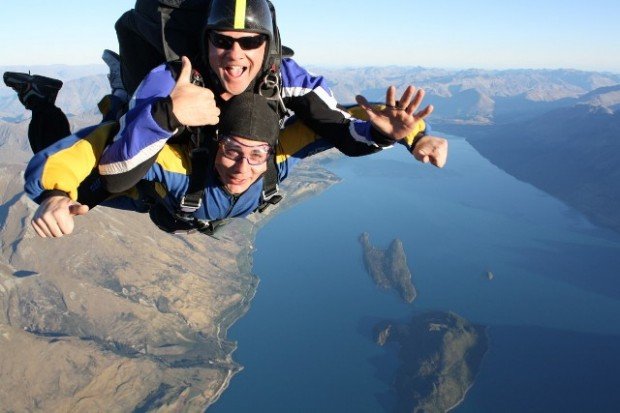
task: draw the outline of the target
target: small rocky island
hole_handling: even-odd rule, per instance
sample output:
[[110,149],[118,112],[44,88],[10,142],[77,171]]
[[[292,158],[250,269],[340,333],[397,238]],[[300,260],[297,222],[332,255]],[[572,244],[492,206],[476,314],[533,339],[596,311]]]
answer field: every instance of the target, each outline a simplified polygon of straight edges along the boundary
[[398,356],[400,363],[393,382],[397,403],[395,411],[421,413],[446,412],[460,404],[471,387],[478,372],[484,355],[489,347],[485,327],[472,324],[454,313],[440,312],[432,312],[416,316],[408,323],[403,324],[399,323],[383,322],[375,326],[376,340],[381,347],[392,342],[398,345]]
[[403,300],[409,303],[413,302],[417,295],[416,290],[412,282],[412,275],[408,267],[405,252],[401,240],[397,239],[393,240],[387,250],[382,250],[371,245],[369,238],[369,234],[365,232],[360,236],[360,240],[363,250],[363,256],[365,267],[377,286],[383,289],[393,289],[397,291]]

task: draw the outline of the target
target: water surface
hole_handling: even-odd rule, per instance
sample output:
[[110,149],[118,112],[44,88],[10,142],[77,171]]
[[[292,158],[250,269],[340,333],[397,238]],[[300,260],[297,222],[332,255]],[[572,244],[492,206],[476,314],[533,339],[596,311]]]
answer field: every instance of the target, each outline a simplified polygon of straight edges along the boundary
[[[344,180],[327,191],[276,216],[257,236],[254,269],[261,281],[250,311],[231,328],[229,336],[240,345],[233,358],[246,367],[210,411],[333,412],[345,411],[372,412],[390,410],[389,386],[397,361],[386,357],[386,351],[373,343],[372,324],[383,319],[407,320],[414,314],[429,310],[453,311],[475,323],[489,326],[490,348],[476,383],[458,412],[535,411],[613,411],[620,403],[618,395],[620,360],[620,282],[616,281],[620,267],[620,235],[591,225],[581,214],[541,191],[504,173],[479,155],[463,138],[451,137],[449,165],[442,170],[419,164],[400,147],[364,159],[344,159],[328,166]],[[358,236],[368,231],[373,245],[385,249],[394,237],[402,241],[419,295],[411,306],[401,301],[398,296],[377,289],[364,269]],[[493,271],[493,281],[486,277],[487,271]]]

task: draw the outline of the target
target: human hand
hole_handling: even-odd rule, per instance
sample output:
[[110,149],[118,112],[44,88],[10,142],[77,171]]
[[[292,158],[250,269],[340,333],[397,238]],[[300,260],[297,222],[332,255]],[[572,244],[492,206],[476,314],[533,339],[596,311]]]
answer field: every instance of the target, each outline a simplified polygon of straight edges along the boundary
[[170,95],[172,102],[172,111],[181,124],[188,126],[193,126],[216,125],[219,121],[220,110],[216,105],[214,94],[211,90],[191,83],[192,67],[190,60],[184,56],[182,58],[182,70],[175,86]]
[[34,216],[32,222],[32,226],[40,237],[60,237],[71,234],[74,228],[74,216],[81,215],[85,215],[89,210],[89,206],[81,204],[64,195],[54,195],[46,199],[41,203]]
[[417,90],[411,85],[407,87],[400,100],[396,101],[395,96],[396,91],[394,86],[390,86],[387,90],[386,95],[386,107],[382,109],[373,108],[368,102],[366,98],[360,95],[356,96],[356,101],[367,114],[370,121],[380,132],[397,140],[401,140],[414,130],[417,122],[428,116],[433,110],[432,104],[427,106],[419,112],[414,113],[418,108],[424,96],[424,92],[421,88]]
[[437,167],[441,168],[446,164],[448,152],[448,142],[446,139],[432,136],[424,136],[417,141],[412,151],[413,156],[419,161],[425,163],[429,163],[429,162]]

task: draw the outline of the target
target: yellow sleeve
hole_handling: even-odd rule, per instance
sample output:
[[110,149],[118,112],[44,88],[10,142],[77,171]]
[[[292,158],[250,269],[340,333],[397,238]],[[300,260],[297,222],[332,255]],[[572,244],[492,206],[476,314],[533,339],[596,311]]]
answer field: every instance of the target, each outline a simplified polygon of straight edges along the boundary
[[[55,153],[50,155],[45,162],[41,176],[41,184],[44,190],[59,190],[67,193],[73,200],[77,200],[78,196],[77,188],[80,184],[92,171],[97,165],[108,140],[118,132],[118,122],[110,122],[100,125],[84,137],[78,138],[74,144]],[[71,138],[76,139],[74,134]]]

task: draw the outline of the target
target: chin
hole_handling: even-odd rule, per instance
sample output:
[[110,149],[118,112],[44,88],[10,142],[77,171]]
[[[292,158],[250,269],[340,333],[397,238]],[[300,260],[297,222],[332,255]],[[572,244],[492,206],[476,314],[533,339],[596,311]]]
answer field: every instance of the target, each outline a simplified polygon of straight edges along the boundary
[[226,90],[230,93],[234,95],[238,95],[242,93],[246,90],[249,85],[249,84],[242,85],[236,84],[232,85],[228,83],[226,83]]
[[249,187],[249,185],[229,185],[231,184],[225,186],[228,192],[234,195],[238,195],[241,194],[246,191]]

